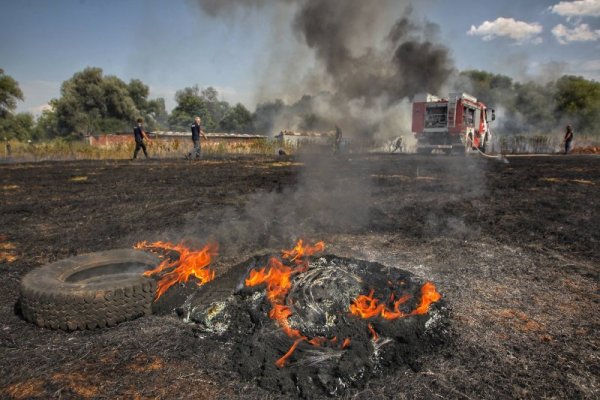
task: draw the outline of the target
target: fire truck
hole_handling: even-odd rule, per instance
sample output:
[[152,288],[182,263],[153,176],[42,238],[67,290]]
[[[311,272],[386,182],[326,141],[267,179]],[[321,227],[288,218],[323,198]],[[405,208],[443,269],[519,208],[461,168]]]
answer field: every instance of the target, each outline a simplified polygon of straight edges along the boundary
[[491,141],[491,132],[488,124],[495,119],[494,109],[487,109],[485,104],[479,101],[474,97],[465,93],[450,93],[448,98],[442,98],[429,94],[420,94],[415,96],[412,113],[412,131],[417,141],[417,152],[421,154],[429,154],[434,150],[440,150],[448,154],[453,153],[463,153],[475,150],[485,152],[486,146]]

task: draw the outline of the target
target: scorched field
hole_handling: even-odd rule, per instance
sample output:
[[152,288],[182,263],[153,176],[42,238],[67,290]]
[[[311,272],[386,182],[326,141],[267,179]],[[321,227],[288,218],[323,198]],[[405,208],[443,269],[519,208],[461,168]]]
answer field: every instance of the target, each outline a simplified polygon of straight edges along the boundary
[[[134,246],[138,241],[185,241],[192,244],[218,243],[218,254],[212,263],[217,281],[252,258],[289,249],[302,237],[307,243],[324,242],[327,260],[355,259],[409,272],[434,284],[448,310],[447,339],[429,344],[417,356],[396,360],[395,367],[370,372],[370,379],[359,381],[332,395],[355,399],[396,398],[500,399],[505,398],[591,399],[600,397],[599,365],[600,159],[596,156],[514,156],[506,163],[474,157],[365,154],[361,155],[309,155],[290,158],[244,157],[215,158],[192,162],[181,160],[87,161],[2,164],[0,172],[0,398],[55,398],[272,399],[284,396],[318,398],[327,396],[326,390],[312,392],[304,382],[296,389],[277,385],[265,372],[245,373],[239,367],[246,347],[251,354],[257,341],[240,342],[239,337],[210,335],[174,311],[153,314],[108,328],[70,332],[41,328],[22,319],[19,302],[20,280],[34,268],[75,255]],[[190,283],[170,289],[191,292],[209,289]],[[298,352],[273,372],[280,373],[300,360]]]

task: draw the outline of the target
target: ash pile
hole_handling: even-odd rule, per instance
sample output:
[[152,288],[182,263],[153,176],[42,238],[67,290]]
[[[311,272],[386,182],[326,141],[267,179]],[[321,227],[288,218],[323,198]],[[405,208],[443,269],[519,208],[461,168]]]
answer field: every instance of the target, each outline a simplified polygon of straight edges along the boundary
[[210,335],[225,344],[230,366],[246,379],[255,381],[264,388],[306,398],[322,395],[339,395],[350,387],[361,388],[371,377],[384,375],[404,364],[416,369],[420,355],[433,351],[449,338],[449,309],[431,282],[423,282],[409,272],[376,263],[330,255],[316,256],[323,248],[322,242],[312,246],[303,246],[301,240],[293,250],[283,252],[282,257],[257,256],[231,269],[229,273],[204,285],[189,297],[179,311],[185,320],[196,323],[203,335]]

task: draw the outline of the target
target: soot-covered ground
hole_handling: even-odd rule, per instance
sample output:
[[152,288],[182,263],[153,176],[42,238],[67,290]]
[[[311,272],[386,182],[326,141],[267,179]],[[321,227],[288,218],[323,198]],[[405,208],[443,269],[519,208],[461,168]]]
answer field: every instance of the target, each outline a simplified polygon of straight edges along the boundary
[[69,333],[41,329],[22,320],[15,312],[21,277],[33,268],[74,254],[128,247],[140,240],[188,240],[199,243],[212,239],[219,241],[221,254],[214,265],[218,276],[250,257],[290,247],[299,236],[327,242],[326,253],[361,259],[401,268],[435,283],[451,310],[452,341],[410,365],[403,365],[389,375],[372,378],[364,387],[348,390],[344,397],[365,399],[380,398],[599,398],[599,320],[600,158],[596,156],[511,157],[509,164],[473,157],[372,155],[322,156],[282,159],[240,157],[187,162],[182,160],[50,162],[0,165],[0,398],[281,398],[280,394],[263,389],[251,380],[242,379],[231,366],[228,344],[205,335],[193,324],[186,324],[176,315],[156,315],[121,324],[111,329]]

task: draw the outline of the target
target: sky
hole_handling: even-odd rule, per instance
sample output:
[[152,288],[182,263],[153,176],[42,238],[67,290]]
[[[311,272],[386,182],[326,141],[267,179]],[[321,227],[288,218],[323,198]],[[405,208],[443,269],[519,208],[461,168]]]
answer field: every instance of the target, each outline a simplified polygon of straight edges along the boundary
[[[304,0],[238,0],[251,6],[235,8],[228,14],[210,12],[211,0],[204,1],[205,8],[199,6],[200,0],[0,0],[0,68],[18,81],[25,97],[16,111],[39,114],[51,98],[60,97],[60,84],[88,66],[103,68],[104,74],[115,75],[124,80],[140,79],[150,87],[150,98],[164,97],[169,111],[175,105],[174,96],[176,91],[188,86],[215,87],[223,99],[232,103],[241,102],[253,111],[256,104],[272,96],[285,97],[285,93],[277,93],[272,82],[296,81],[301,85],[303,73],[314,67],[315,57],[292,27],[296,3]],[[439,28],[436,40],[448,48],[457,70],[478,69],[509,76],[518,81],[554,79],[563,74],[581,75],[588,79],[600,80],[600,0],[492,0],[430,0],[406,1],[372,0],[373,7],[386,8],[373,23],[380,25],[384,33],[409,3],[412,8],[412,18],[437,24]],[[360,44],[366,46],[378,46],[382,39],[366,34]],[[229,5],[237,0],[222,0]],[[358,37],[362,27],[356,27]]]

